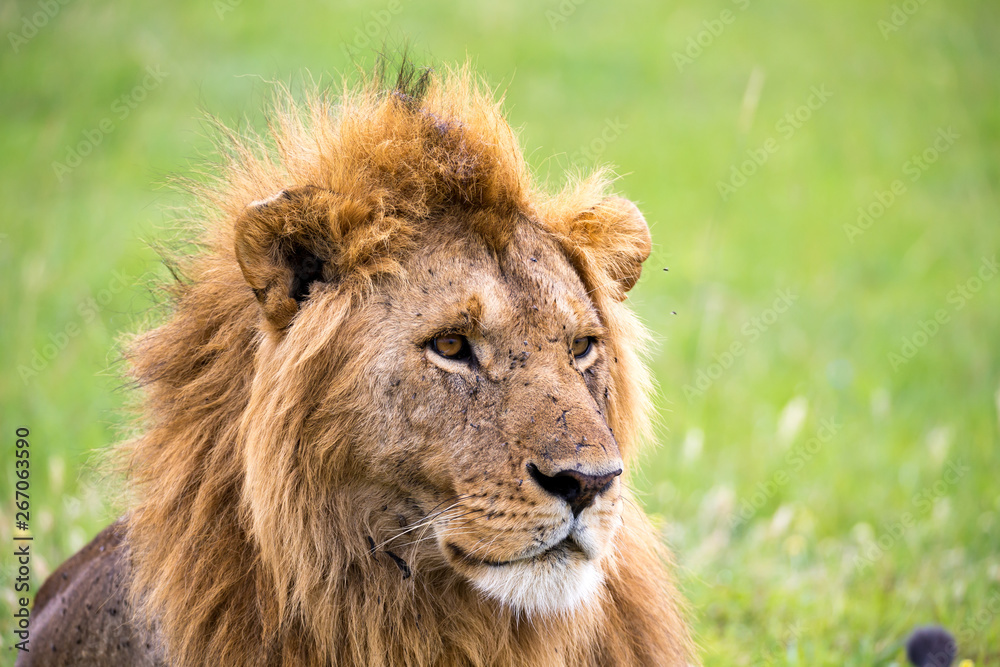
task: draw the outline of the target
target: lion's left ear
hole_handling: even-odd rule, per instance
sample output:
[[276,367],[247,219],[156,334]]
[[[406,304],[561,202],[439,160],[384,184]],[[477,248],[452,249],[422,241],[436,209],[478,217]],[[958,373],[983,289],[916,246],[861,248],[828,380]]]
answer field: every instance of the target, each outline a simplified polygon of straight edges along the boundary
[[609,197],[574,218],[563,222],[554,230],[582,274],[589,290],[607,289],[613,297],[619,301],[624,300],[628,291],[634,286],[640,277],[642,265],[651,252],[651,237],[645,219],[634,203],[621,197]]

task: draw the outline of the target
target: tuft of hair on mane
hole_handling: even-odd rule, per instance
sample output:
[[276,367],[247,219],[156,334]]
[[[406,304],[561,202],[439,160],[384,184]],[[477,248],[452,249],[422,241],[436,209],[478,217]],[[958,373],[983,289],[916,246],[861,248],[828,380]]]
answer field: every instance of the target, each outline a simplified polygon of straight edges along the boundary
[[[202,201],[198,224],[205,230],[194,253],[180,260],[171,313],[160,325],[128,342],[126,356],[141,394],[138,435],[117,448],[131,500],[126,522],[132,607],[152,623],[169,647],[172,663],[183,667],[210,663],[250,665],[291,664],[427,664],[422,655],[478,656],[479,664],[522,664],[517,644],[556,636],[550,625],[520,626],[510,611],[462,619],[466,634],[455,640],[455,606],[487,604],[442,576],[420,581],[434,596],[414,594],[389,600],[388,584],[365,580],[363,589],[349,589],[338,604],[318,604],[318,596],[348,585],[328,561],[323,567],[291,552],[281,581],[252,539],[240,425],[251,399],[257,351],[281,334],[284,310],[262,324],[261,287],[248,284],[237,256],[238,221],[256,206],[297,192],[328,225],[329,246],[306,248],[324,260],[309,270],[335,276],[345,313],[384,277],[400,275],[403,259],[437,217],[451,212],[496,253],[503,253],[525,218],[545,219],[555,237],[577,234],[596,239],[608,233],[605,213],[609,181],[603,172],[571,183],[560,193],[548,196],[533,186],[518,140],[494,96],[468,66],[432,72],[404,60],[394,71],[383,63],[357,84],[345,84],[337,99],[313,91],[301,103],[280,88],[266,137],[222,129],[219,175],[195,188]],[[598,247],[580,246],[572,260],[594,274],[587,288],[610,315],[609,330],[626,344],[617,353],[615,404],[609,418],[620,441],[635,439],[647,428],[649,380],[633,343],[642,338],[642,328],[620,303],[624,293],[615,285],[636,268],[631,256],[648,250],[648,232],[633,239],[621,231],[621,245],[639,249],[616,258],[603,270]],[[672,656],[681,664],[690,647],[678,608],[649,594],[649,581],[624,570],[609,573],[636,601],[615,618],[595,615],[605,646]],[[625,552],[644,568],[658,571],[665,556],[650,527],[636,528]],[[321,508],[363,522],[356,507]],[[582,627],[562,630],[566,636],[584,647]],[[349,561],[345,555],[336,565],[363,569],[371,559]],[[444,654],[446,639],[465,652]],[[639,526],[647,526],[641,512],[629,509]],[[303,529],[297,539],[323,541]],[[299,520],[306,516],[321,509],[303,506]],[[643,648],[633,638],[647,637]],[[412,627],[397,620],[414,618]]]
[[419,66],[409,58],[404,50],[397,63],[392,55],[382,52],[378,53],[371,80],[375,86],[386,93],[396,96],[413,110],[418,110],[427,93],[432,81],[434,69],[428,66]]

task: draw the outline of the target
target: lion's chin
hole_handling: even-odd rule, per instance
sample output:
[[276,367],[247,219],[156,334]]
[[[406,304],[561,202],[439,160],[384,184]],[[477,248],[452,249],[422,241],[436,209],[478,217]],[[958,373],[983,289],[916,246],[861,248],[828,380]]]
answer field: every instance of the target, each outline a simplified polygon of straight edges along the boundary
[[578,550],[559,545],[540,555],[527,559],[496,563],[465,564],[464,573],[478,591],[530,617],[565,614],[570,613],[598,594],[603,582],[603,573],[597,561],[588,558]]

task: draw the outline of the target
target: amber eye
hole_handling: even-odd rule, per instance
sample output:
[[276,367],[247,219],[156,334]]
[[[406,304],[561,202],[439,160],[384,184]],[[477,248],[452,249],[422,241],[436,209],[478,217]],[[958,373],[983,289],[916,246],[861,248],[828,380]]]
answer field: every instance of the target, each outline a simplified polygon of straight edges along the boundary
[[433,351],[440,356],[448,359],[461,361],[471,357],[471,348],[466,337],[458,334],[448,334],[434,337],[430,344]]
[[580,337],[575,339],[572,344],[571,349],[572,354],[578,359],[585,357],[590,352],[593,342],[593,338],[589,337]]

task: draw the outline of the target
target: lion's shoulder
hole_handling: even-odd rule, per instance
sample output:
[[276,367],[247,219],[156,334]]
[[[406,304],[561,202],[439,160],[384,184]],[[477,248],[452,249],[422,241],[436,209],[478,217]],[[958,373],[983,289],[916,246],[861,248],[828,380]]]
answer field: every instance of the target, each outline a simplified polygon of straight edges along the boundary
[[18,657],[17,667],[35,667],[70,665],[81,667],[90,665],[126,664],[138,667],[160,667],[166,664],[159,656],[156,638],[144,626],[133,622],[127,592],[128,559],[124,523],[119,520],[104,529],[86,546],[60,566],[45,582],[36,596],[31,618],[29,650]]

